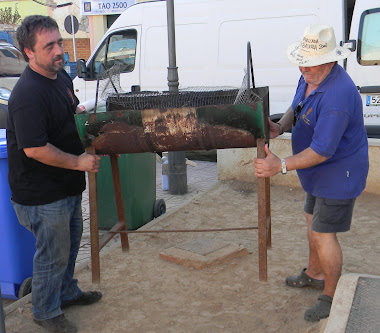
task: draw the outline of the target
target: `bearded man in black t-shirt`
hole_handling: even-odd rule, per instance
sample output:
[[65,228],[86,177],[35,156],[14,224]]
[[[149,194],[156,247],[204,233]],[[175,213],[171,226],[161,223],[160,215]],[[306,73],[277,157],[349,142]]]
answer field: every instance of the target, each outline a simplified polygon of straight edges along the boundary
[[100,157],[86,153],[77,132],[74,116],[79,102],[74,93],[71,79],[63,69],[64,61],[63,43],[56,21],[46,16],[35,15],[26,17],[17,30],[17,37],[20,48],[28,65],[13,90],[9,103],[9,113],[7,127],[7,143],[9,170],[9,181],[12,194],[12,202],[20,223],[33,232],[36,238],[36,252],[33,263],[32,297],[34,321],[48,330],[55,332],[77,332],[76,326],[64,317],[61,308],[70,305],[87,305],[98,301],[102,296],[99,291],[82,292],[77,285],[77,280],[73,278],[75,263],[82,235],[83,225],[81,206],[82,193],[85,189],[85,172],[99,172]]

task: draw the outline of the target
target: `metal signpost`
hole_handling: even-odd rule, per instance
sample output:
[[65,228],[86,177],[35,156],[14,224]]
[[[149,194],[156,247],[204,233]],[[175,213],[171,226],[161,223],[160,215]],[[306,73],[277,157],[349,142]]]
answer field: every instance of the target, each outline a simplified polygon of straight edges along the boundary
[[75,35],[77,32],[79,28],[79,23],[77,19],[74,15],[69,15],[65,18],[64,25],[65,29],[68,33],[73,35],[73,47],[74,59],[75,63],[77,61],[76,52],[76,48]]

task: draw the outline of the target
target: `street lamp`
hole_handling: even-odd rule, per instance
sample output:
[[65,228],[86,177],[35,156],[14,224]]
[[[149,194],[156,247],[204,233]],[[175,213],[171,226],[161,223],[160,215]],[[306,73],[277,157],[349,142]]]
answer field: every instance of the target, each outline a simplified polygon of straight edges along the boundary
[[[169,192],[172,194],[187,194],[187,178],[186,167],[185,152],[168,152],[169,170],[168,169],[169,183]],[[174,0],[167,0],[167,14],[168,36],[168,49],[169,56],[168,79],[169,92],[178,93],[178,68],[176,65],[175,31],[174,8]]]

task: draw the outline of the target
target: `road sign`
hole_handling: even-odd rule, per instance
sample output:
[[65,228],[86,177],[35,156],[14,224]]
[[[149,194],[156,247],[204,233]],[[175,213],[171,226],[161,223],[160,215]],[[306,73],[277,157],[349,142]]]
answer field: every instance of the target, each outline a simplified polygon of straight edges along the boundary
[[[72,15],[68,15],[65,19],[64,21],[64,25],[65,29],[69,34],[73,34],[72,32],[74,28],[74,34],[77,33],[79,26],[79,25],[78,21],[76,17]],[[73,22],[72,20],[73,18]]]

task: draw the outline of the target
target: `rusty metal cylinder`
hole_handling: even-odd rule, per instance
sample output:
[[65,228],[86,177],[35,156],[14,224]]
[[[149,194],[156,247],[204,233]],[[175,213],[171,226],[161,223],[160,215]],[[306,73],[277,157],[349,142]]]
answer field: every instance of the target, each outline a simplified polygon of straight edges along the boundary
[[[205,150],[228,148],[238,148],[255,147],[257,138],[265,138],[269,141],[269,126],[267,121],[269,114],[269,93],[267,87],[263,88],[255,88],[255,92],[261,96],[261,100],[248,104],[240,104],[175,107],[147,107],[150,102],[146,97],[140,96],[144,108],[139,109],[125,108],[121,105],[117,110],[110,111],[107,105],[107,112],[94,114],[81,114],[76,116],[77,129],[85,147],[93,146],[98,154],[113,154],[151,152]],[[185,95],[178,94],[180,102],[187,101],[197,105],[203,103],[204,95],[201,100],[192,101]],[[162,95],[150,99],[157,104],[157,99],[160,103]],[[206,102],[217,102],[214,97],[206,99]]]

